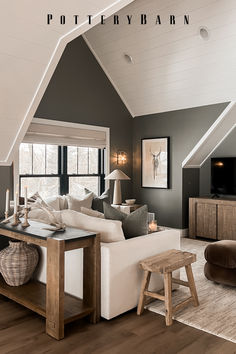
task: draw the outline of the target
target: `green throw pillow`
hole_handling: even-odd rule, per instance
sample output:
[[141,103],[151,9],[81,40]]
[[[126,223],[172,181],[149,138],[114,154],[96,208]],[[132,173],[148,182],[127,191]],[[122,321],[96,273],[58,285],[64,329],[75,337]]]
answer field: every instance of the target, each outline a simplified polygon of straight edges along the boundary
[[[110,192],[108,188],[107,190],[105,190],[101,196],[98,196],[93,193],[94,195],[92,203],[92,209],[103,213],[103,202],[105,202],[109,203],[110,201]],[[85,189],[85,193],[87,194],[91,192],[91,191],[86,188]]]
[[106,219],[109,219],[114,220],[118,220],[122,221],[122,226],[125,238],[127,239],[148,234],[148,210],[147,205],[145,205],[137,209],[133,212],[131,214],[127,214],[120,211],[115,208],[114,208],[105,202],[103,203],[104,215]]

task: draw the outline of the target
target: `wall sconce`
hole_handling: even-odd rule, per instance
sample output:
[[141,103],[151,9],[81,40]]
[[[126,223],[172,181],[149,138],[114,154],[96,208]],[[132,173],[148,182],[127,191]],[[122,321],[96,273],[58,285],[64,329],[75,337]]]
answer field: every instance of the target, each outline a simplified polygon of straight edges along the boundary
[[118,151],[117,154],[117,165],[123,165],[127,163],[127,153],[123,151]]

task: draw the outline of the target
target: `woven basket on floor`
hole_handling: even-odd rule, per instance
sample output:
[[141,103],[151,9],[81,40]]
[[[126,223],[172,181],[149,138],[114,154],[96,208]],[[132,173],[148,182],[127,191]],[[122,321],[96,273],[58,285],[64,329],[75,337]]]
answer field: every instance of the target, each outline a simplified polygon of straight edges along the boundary
[[30,279],[38,263],[39,257],[37,249],[32,245],[30,245],[25,242],[14,242],[10,241],[8,247],[4,249],[0,252],[0,271],[4,279],[8,285],[13,286],[18,286],[27,283]]

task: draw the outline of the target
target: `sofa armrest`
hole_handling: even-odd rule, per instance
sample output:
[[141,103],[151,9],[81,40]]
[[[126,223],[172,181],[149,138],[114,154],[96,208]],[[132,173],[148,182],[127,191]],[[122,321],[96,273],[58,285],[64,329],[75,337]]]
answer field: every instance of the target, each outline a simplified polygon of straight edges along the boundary
[[[116,316],[121,313],[129,310],[137,305],[141,282],[142,272],[138,265],[140,261],[146,258],[170,249],[180,249],[180,232],[176,230],[167,230],[118,242],[108,243],[102,243],[101,252],[101,266],[102,270],[101,273],[103,294],[102,305],[101,303],[103,317],[109,319]],[[151,284],[151,288],[160,289],[163,285],[162,278],[158,275]],[[112,306],[108,305],[112,303]]]

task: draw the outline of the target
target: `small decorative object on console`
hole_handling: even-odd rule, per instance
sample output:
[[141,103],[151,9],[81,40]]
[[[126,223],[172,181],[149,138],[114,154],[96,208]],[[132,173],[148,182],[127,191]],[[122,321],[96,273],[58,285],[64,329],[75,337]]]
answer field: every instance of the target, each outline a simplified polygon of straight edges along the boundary
[[24,222],[22,223],[22,227],[25,228],[31,225],[29,223],[28,220],[28,215],[30,208],[26,207],[24,209]]

